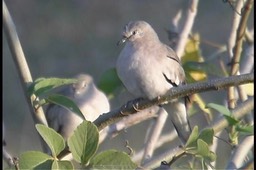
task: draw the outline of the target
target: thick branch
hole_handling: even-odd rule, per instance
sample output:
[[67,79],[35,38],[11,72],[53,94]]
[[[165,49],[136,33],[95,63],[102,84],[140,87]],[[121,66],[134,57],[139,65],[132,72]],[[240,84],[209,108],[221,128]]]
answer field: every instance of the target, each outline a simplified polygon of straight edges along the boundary
[[[35,123],[39,123],[47,125],[47,122],[42,108],[40,107],[41,108],[35,110],[32,105],[32,103],[35,99],[35,96],[28,96],[27,91],[27,87],[33,82],[32,77],[23,52],[17,33],[15,29],[15,26],[13,22],[9,12],[4,1],[3,2],[3,23],[4,29],[9,47],[12,55],[12,57],[18,71],[18,73],[22,86],[25,97],[30,110],[30,112]],[[43,149],[45,149],[44,141],[42,141]]]
[[247,155],[248,155],[248,153],[254,145],[254,136],[247,136],[238,146],[232,155],[231,159],[228,164],[226,168],[227,169],[236,169],[242,166],[244,161],[245,160]]
[[33,82],[31,74],[24,55],[15,27],[15,26],[12,20],[9,12],[4,1],[3,2],[3,23],[4,29],[10,50],[12,54],[13,59],[17,69],[18,69],[18,73],[23,89],[23,91],[27,100],[28,105],[33,118],[34,118],[35,123],[41,123],[47,125],[47,122],[44,116],[43,109],[39,110],[39,108],[35,114],[35,111],[33,107],[32,108],[30,96],[27,95],[27,87]]
[[[137,110],[142,110],[152,106],[162,104],[170,101],[175,98],[182,97],[196,93],[204,92],[212,90],[218,90],[226,88],[230,86],[236,86],[242,84],[251,83],[254,79],[254,75],[255,74],[251,73],[249,74],[241,75],[237,76],[233,76],[211,80],[207,82],[200,82],[186,85],[178,87],[174,87],[170,89],[168,95],[156,98],[150,101],[146,99],[140,101],[136,103],[136,106]],[[119,120],[123,117],[137,112],[134,108],[134,106],[130,105],[132,106],[124,106],[111,112],[102,115],[94,122],[97,126],[99,130],[101,130],[107,126]]]

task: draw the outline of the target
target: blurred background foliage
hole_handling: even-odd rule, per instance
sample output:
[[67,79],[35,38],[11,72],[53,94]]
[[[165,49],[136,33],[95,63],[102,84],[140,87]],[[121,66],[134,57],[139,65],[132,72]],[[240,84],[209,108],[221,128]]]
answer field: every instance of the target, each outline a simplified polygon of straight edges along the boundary
[[[78,0],[57,0],[53,1],[49,0],[40,1],[28,0],[5,0],[6,4],[14,21],[30,70],[34,79],[41,77],[52,77],[71,78],[77,74],[82,73],[87,73],[91,74],[99,85],[104,88],[104,82],[102,82],[102,75],[107,75],[115,65],[118,55],[122,48],[121,46],[116,46],[117,41],[121,39],[121,31],[124,25],[131,20],[144,20],[151,24],[158,34],[163,43],[170,44],[166,30],[170,29],[172,19],[180,9],[185,9],[187,4],[187,0],[162,0],[158,1],[150,0],[121,0],[117,1],[113,0],[104,1],[96,0],[91,1],[87,0],[80,1]],[[203,68],[203,72],[192,73],[188,75],[188,79],[195,81],[199,81],[224,75],[220,68],[220,60],[225,64],[229,62],[227,53],[222,53],[212,58],[212,54],[225,44],[228,38],[231,27],[233,10],[229,5],[221,0],[214,1],[199,1],[198,13],[192,30],[194,39],[199,40],[200,44],[188,44],[186,56],[183,60],[187,62],[183,67],[188,71],[198,67]],[[35,127],[27,106],[18,77],[5,37],[3,32],[3,118],[5,123],[7,147],[10,152],[15,156],[19,156],[20,153],[30,150],[41,150],[40,142],[36,133]],[[121,133],[118,137],[106,141],[98,148],[101,150],[112,148],[118,149],[126,151],[125,144],[125,140],[129,139],[129,144],[135,151],[143,146],[145,131],[149,121],[135,126]],[[117,95],[115,97],[111,96],[111,105],[112,109],[119,107],[127,101],[132,98],[125,90],[120,88],[115,91]],[[205,103],[211,102],[216,103],[223,104],[223,99],[226,98],[226,92],[222,91],[218,92],[212,91],[200,95]],[[197,125],[202,128],[207,122],[201,114],[193,114],[191,121],[192,126]],[[228,158],[228,152],[224,152],[223,149],[231,149],[224,143],[219,146],[222,151],[221,157]],[[191,65],[188,62],[198,61],[202,62],[209,59],[211,64]],[[253,11],[249,21],[249,28],[253,27]],[[190,58],[189,52],[198,55],[194,58]],[[218,166],[222,167],[226,160],[222,160]],[[170,125],[164,129],[167,131],[174,127]],[[220,72],[215,72],[210,69],[218,70]],[[192,112],[203,112],[198,110]],[[163,148],[157,151],[162,152]],[[208,75],[209,72],[214,73]],[[170,147],[169,143],[166,147]]]

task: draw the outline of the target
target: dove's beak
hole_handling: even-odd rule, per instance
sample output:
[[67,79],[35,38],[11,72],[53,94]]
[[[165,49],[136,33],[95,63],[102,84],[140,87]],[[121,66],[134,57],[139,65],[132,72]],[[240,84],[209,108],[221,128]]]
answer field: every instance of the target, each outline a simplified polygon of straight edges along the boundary
[[123,36],[123,38],[119,41],[117,42],[117,46],[118,46],[124,43],[128,40],[129,37]]

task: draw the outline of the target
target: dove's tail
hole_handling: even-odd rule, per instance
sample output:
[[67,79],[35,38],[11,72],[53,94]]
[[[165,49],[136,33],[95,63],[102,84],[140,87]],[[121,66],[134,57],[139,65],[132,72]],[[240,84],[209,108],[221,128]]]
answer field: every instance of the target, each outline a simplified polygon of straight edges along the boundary
[[191,129],[188,118],[185,101],[185,98],[181,98],[165,105],[164,106],[164,107],[169,114],[169,116],[176,130],[179,137],[183,144],[184,146],[187,141],[191,133]]

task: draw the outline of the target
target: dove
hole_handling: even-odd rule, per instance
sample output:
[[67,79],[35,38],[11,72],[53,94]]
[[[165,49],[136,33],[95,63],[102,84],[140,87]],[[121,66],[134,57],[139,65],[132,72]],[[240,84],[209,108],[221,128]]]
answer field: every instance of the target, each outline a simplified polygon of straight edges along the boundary
[[[57,93],[68,97],[74,101],[84,115],[85,119],[92,122],[98,118],[101,114],[106,113],[110,111],[110,105],[108,99],[103,92],[98,89],[94,83],[93,79],[90,75],[86,74],[80,74],[75,77],[78,81],[78,82],[68,85],[63,88]],[[54,104],[50,104],[46,110],[46,118],[49,126],[55,130],[64,137],[65,140],[72,135],[77,126],[82,123],[83,119],[79,116],[71,111],[63,107]]]
[[[116,68],[118,76],[126,88],[134,97],[141,98],[146,98],[150,100],[166,94],[171,88],[183,85],[185,84],[185,73],[182,67],[181,62],[174,50],[160,41],[157,34],[151,26],[151,25],[144,21],[131,21],[123,27],[122,38],[118,43],[118,45],[126,43],[125,44],[116,61]],[[173,99],[169,104],[162,105],[168,113],[169,116],[173,124],[182,143],[185,144],[191,133],[191,129],[188,118],[186,107],[186,98]]]

